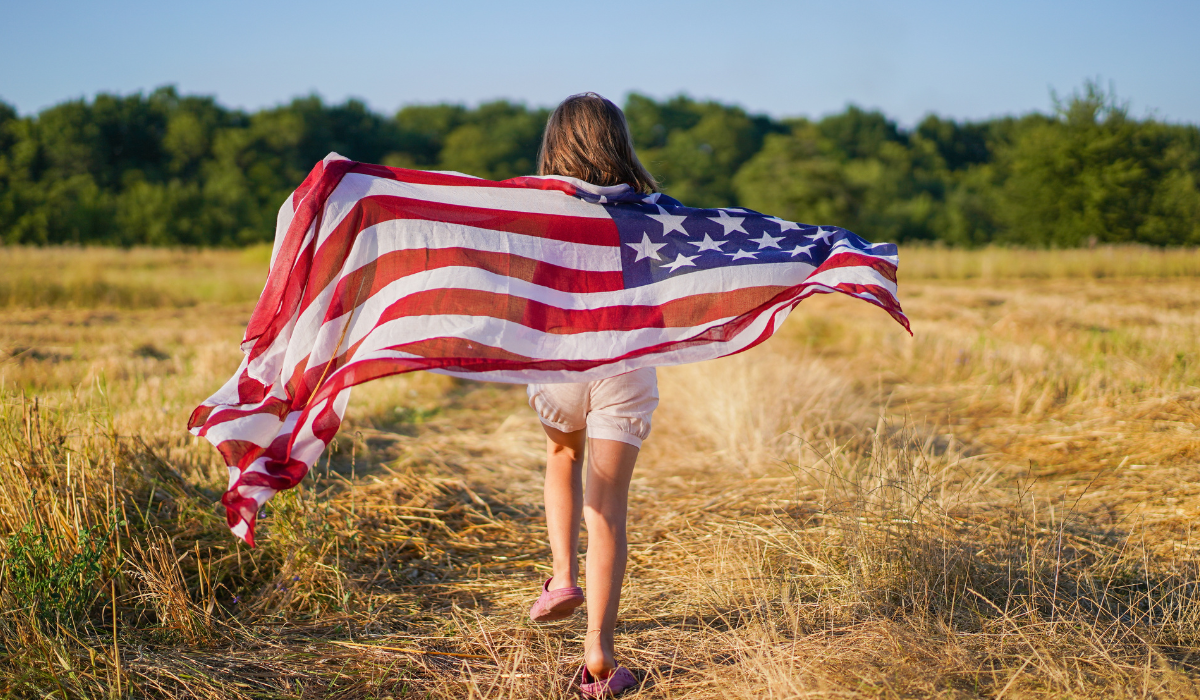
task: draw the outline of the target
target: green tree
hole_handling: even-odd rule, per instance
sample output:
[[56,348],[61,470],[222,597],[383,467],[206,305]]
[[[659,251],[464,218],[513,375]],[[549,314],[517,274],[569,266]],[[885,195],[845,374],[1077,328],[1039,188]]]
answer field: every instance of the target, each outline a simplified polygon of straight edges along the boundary
[[436,105],[415,105],[402,108],[395,116],[394,121],[398,129],[398,149],[385,157],[385,164],[401,167],[419,167],[430,168],[438,166],[447,135],[466,122],[468,110],[461,105],[440,104]]
[[[910,131],[879,113],[854,107],[816,121],[800,119],[780,122],[728,105],[681,96],[660,101],[633,93],[624,106],[639,155],[667,192],[694,206],[744,205],[794,220],[847,227],[872,240],[936,240],[955,245],[1075,246],[1096,242],[1141,242],[1159,245],[1200,245],[1200,128],[1132,117],[1113,95],[1091,83],[1065,101],[1055,101],[1055,112],[964,123],[929,115]],[[373,113],[359,100],[328,106],[315,94],[251,114],[224,108],[211,97],[181,95],[170,85],[147,94],[113,95],[64,102],[27,118],[0,101],[0,243],[100,243],[118,245],[238,245],[271,239],[278,207],[317,161],[333,150],[353,159],[405,167],[450,169],[495,179],[532,174],[547,112],[503,100],[471,108],[450,104],[406,106],[390,118]]]
[[741,168],[734,180],[740,202],[751,208],[805,223],[839,225],[872,239],[901,241],[933,238],[943,182],[944,165],[936,151],[927,144],[910,144],[893,123],[877,113],[851,108],[846,112],[814,123],[806,120],[791,121],[789,133],[768,136],[762,149]]
[[767,134],[783,130],[782,126],[763,116],[748,115],[742,109],[713,102],[697,102],[681,95],[660,105],[647,97],[635,94],[627,101],[626,112],[639,157],[660,182],[667,193],[689,205],[706,207],[733,206],[740,202],[732,180],[738,169],[760,149]]
[[1151,121],[1141,122],[1129,118],[1126,106],[1091,81],[1064,103],[1056,101],[1056,116],[1051,120],[1035,118],[1018,130],[1010,144],[998,150],[997,159],[1006,176],[1001,187],[1004,226],[997,236],[998,241],[1037,246],[1070,247],[1096,242],[1122,243],[1140,241],[1162,245],[1200,243],[1200,219],[1195,218],[1200,206],[1200,192],[1196,191],[1197,131],[1195,127],[1175,127]]
[[529,110],[525,106],[504,101],[496,101],[482,105],[467,116],[466,120],[446,135],[439,159],[441,168],[497,180],[535,174],[537,153],[548,114],[547,110]]

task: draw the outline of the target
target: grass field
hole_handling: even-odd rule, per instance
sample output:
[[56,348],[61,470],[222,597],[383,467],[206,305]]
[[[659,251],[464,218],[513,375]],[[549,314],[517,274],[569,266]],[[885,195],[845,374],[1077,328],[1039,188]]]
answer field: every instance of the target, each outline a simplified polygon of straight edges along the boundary
[[[879,310],[849,299],[822,297],[803,302],[778,336],[753,352],[711,363],[659,369],[662,403],[634,477],[630,522],[631,561],[618,629],[618,659],[638,672],[644,698],[985,698],[1200,698],[1200,512],[1200,252],[1102,248],[1063,252],[910,250],[901,252],[901,300],[914,324],[911,339]],[[43,250],[0,248],[0,641],[0,693],[7,697],[380,698],[566,698],[580,660],[583,618],[537,627],[525,615],[549,564],[540,504],[543,437],[520,386],[469,383],[421,372],[358,387],[335,446],[302,487],[268,503],[254,551],[231,538],[217,502],[227,480],[215,449],[185,433],[185,419],[238,365],[237,343],[265,274],[267,251]]]

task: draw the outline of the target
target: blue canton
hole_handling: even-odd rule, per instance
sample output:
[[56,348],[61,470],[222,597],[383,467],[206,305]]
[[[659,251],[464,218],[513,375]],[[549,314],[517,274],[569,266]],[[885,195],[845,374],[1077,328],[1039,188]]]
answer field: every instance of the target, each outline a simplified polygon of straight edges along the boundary
[[625,288],[640,287],[672,277],[710,269],[787,262],[799,262],[818,266],[827,259],[835,247],[875,255],[895,256],[897,246],[890,244],[874,245],[843,228],[792,223],[745,209],[697,209],[685,207],[665,194],[624,198],[617,202],[602,202],[618,228],[621,242],[622,268]]

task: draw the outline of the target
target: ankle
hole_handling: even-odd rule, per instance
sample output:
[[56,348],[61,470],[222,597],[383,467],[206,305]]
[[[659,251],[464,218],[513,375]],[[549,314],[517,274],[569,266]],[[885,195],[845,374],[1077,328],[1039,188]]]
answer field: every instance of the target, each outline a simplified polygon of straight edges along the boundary
[[576,581],[578,577],[567,574],[557,574],[553,575],[548,586],[548,590],[554,590],[574,587],[577,585]]
[[603,679],[612,673],[617,667],[613,650],[613,640],[609,635],[605,635],[597,631],[593,631],[588,634],[585,643],[584,661],[589,673],[596,679]]
[[614,657],[610,654],[606,655],[599,653],[585,656],[585,664],[590,675],[594,678],[599,680],[606,678],[616,670],[617,666]]

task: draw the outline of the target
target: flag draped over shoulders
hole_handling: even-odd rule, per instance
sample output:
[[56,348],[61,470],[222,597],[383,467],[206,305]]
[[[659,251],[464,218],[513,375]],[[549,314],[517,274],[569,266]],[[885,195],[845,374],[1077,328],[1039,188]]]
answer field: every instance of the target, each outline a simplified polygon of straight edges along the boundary
[[472,379],[520,383],[586,382],[650,366],[701,361],[740,352],[767,340],[797,303],[811,294],[840,292],[879,306],[908,329],[896,296],[896,246],[870,243],[845,229],[793,223],[742,209],[693,209],[660,194],[641,195],[627,186],[597,187],[568,177],[526,177],[497,182],[459,174],[408,170],[354,162],[330,153],[281,207],[268,278],[241,345],[245,358],[231,379],[192,413],[188,429],[216,445],[230,470],[229,488],[222,499],[232,531],[252,545],[256,512],[274,493],[297,485],[337,433],[353,385],[390,375],[422,369]]

